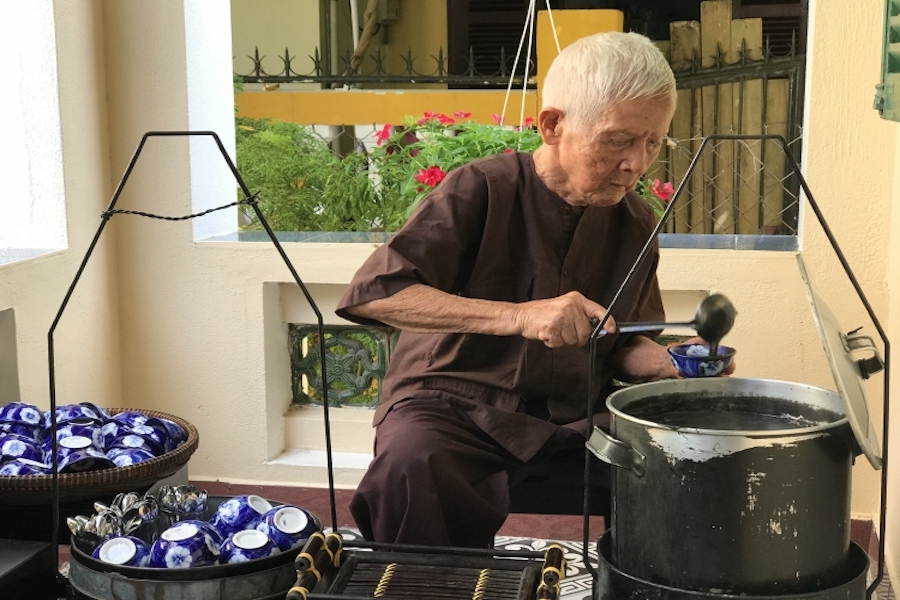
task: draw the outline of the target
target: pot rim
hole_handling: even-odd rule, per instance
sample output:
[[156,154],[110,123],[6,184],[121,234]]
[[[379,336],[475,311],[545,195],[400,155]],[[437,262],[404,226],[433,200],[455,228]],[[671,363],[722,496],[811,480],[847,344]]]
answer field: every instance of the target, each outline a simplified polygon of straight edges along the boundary
[[[691,379],[670,379],[639,384],[619,390],[609,395],[606,400],[606,406],[611,415],[629,422],[651,429],[657,429],[689,434],[756,438],[799,437],[813,436],[849,423],[849,419],[844,411],[840,397],[836,392],[805,384],[768,379],[736,378],[725,378]],[[832,398],[841,410],[833,412],[837,415],[843,415],[839,420],[807,427],[798,427],[779,429],[716,429],[662,424],[628,414],[613,404],[617,399],[628,396],[628,392],[634,392],[635,388],[641,388],[643,392],[652,387],[666,388],[666,394],[690,391],[688,386],[704,388],[720,386],[725,388],[729,386],[738,387],[749,382],[765,387],[776,387],[780,386],[797,388]],[[661,394],[647,394],[635,399],[639,400],[653,398]],[[732,394],[746,396],[752,394],[743,394],[730,390]],[[787,400],[800,401],[796,398],[783,398]],[[822,407],[832,411],[832,407]]]

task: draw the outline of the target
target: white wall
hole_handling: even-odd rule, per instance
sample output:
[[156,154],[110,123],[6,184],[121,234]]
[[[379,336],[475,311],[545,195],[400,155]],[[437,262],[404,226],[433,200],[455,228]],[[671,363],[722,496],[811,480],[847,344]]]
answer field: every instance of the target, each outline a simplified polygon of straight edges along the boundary
[[[49,148],[59,147],[61,133],[61,162],[65,164],[64,198],[69,249],[11,264],[0,265],[0,309],[14,311],[15,354],[18,365],[18,398],[45,407],[49,405],[48,331],[97,228],[111,191],[107,159],[109,151],[106,134],[106,90],[103,63],[103,31],[97,2],[73,3],[54,3],[57,49],[40,68],[54,70],[53,62],[58,59],[59,134],[45,138]],[[110,284],[116,261],[110,249],[114,235],[100,242],[55,332],[56,382],[58,403],[92,401],[112,407],[121,404],[118,313],[116,291]],[[8,93],[25,98],[58,92],[31,88],[32,78],[22,78]],[[47,132],[41,124],[28,131],[34,144]],[[41,11],[41,3],[28,3],[30,7]],[[61,167],[48,160],[50,171]],[[43,81],[44,74],[36,73],[36,81]]]
[[63,202],[63,171],[56,62],[53,5],[52,0],[10,0],[0,4],[0,56],[4,56],[4,75],[0,84],[0,114],[4,115],[3,145],[0,154],[0,177],[5,191],[0,197],[0,263],[23,256],[21,249],[42,249],[46,251],[64,248],[66,244],[65,209]]

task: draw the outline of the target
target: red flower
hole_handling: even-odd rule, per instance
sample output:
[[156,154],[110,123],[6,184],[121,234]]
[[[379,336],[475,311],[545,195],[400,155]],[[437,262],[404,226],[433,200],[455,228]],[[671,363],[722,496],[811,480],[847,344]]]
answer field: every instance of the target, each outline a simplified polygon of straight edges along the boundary
[[528,116],[530,117],[526,117],[522,126],[525,130],[531,127],[534,123],[536,118]]
[[377,140],[376,145],[381,145],[385,141],[389,139],[392,132],[392,127],[390,124],[386,124],[382,129],[375,134]]
[[500,125],[503,121],[503,117],[495,113],[492,113],[492,119],[496,124]]
[[514,150],[512,148],[508,148],[504,150],[504,154],[510,154],[514,153]]
[[454,124],[455,120],[449,117],[442,113],[437,113],[429,111],[426,111],[423,115],[418,121],[418,124],[421,125],[433,120],[438,120],[440,124],[447,125]]
[[458,112],[454,112],[454,116],[461,119],[466,119],[470,117],[471,117],[472,113],[471,112],[457,111]]
[[429,166],[416,174],[415,179],[421,183],[431,187],[435,187],[446,177],[446,173],[438,166]]
[[660,180],[655,178],[650,189],[654,195],[655,195],[663,201],[668,201],[674,192],[674,188],[672,182],[667,182],[661,185]]

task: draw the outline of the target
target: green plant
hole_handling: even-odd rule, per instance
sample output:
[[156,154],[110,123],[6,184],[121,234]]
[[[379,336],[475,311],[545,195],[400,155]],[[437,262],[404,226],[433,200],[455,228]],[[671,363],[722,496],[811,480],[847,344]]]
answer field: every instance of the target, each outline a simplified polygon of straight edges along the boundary
[[[255,120],[239,117],[236,121],[237,159],[238,167],[249,188],[260,195],[260,207],[273,229],[284,231],[395,231],[401,227],[416,204],[452,170],[475,159],[502,152],[533,151],[541,142],[529,119],[520,127],[503,127],[496,116],[494,125],[477,124],[466,112],[449,117],[438,113],[426,113],[420,118],[406,117],[401,125],[385,125],[376,135],[378,145],[370,152],[358,151],[339,158],[326,143],[309,128],[272,119]],[[260,224],[253,222],[248,228],[258,229]]]

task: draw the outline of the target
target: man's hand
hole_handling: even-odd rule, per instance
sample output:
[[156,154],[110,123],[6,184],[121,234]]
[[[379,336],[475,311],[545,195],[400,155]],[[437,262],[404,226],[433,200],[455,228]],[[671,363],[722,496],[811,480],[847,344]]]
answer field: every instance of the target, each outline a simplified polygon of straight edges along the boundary
[[[587,343],[594,328],[590,322],[591,318],[601,319],[606,313],[606,308],[586,298],[578,292],[570,292],[562,296],[555,298],[527,302],[517,305],[515,320],[523,337],[542,341],[548,347],[555,348],[567,345],[581,346]],[[610,316],[603,328],[609,333],[614,333],[616,329],[615,321]]]

